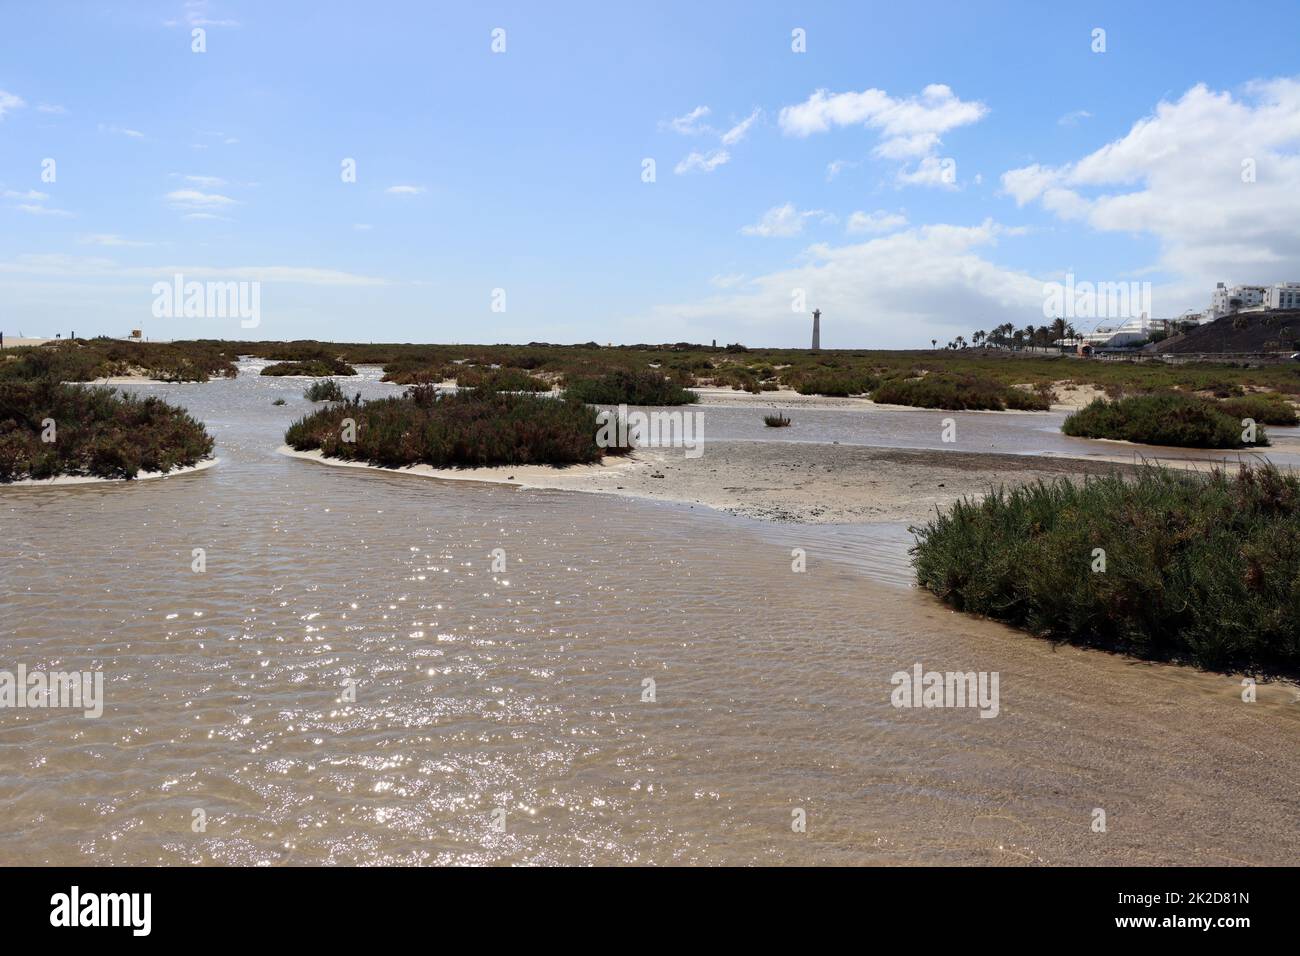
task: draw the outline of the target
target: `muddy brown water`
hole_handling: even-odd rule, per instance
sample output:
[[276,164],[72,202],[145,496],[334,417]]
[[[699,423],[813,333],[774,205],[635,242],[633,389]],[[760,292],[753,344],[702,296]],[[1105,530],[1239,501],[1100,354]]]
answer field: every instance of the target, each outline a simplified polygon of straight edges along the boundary
[[[0,710],[0,864],[291,863],[1284,864],[1300,859],[1300,696],[1290,684],[1261,685],[1256,703],[1242,702],[1240,679],[1057,646],[946,609],[906,584],[903,527],[769,527],[696,509],[577,493],[529,490],[330,468],[277,455],[283,428],[305,410],[301,380],[240,380],[148,389],[185,405],[211,427],[222,462],[210,471],[143,483],[0,491],[0,669],[102,670],[107,703],[99,720],[66,710]],[[920,662],[926,670],[998,672],[999,715],[983,719],[975,708],[894,708],[890,675]],[[391,391],[370,376],[357,387],[369,395]],[[806,550],[807,571],[792,571],[792,548]],[[206,573],[192,571],[193,548],[205,549]],[[1106,832],[1093,832],[1097,808],[1106,811]],[[507,570],[491,569],[499,547]]]

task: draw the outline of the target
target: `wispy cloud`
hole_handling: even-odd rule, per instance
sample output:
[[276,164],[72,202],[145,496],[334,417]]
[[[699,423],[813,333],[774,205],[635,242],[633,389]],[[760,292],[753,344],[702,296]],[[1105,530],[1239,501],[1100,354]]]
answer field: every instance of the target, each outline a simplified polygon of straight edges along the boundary
[[730,153],[724,149],[717,149],[705,153],[693,151],[675,166],[674,172],[679,175],[695,172],[709,173],[730,161]]
[[131,128],[127,128],[114,125],[99,124],[97,129],[101,132],[125,136],[130,138],[143,139],[144,135],[142,132]]
[[256,280],[269,283],[278,282],[320,286],[374,286],[390,284],[388,279],[323,268],[278,265],[246,266],[227,266],[184,264],[169,264],[124,267],[109,258],[72,256],[63,254],[28,254],[0,263],[0,273],[78,279],[148,279],[152,281],[180,273],[188,277]]
[[90,234],[77,237],[79,243],[111,247],[148,247],[155,244],[148,242],[131,240],[115,234]]
[[36,108],[38,112],[56,115],[63,115],[68,112],[66,108],[60,105],[55,104],[41,103]]
[[0,90],[0,120],[2,120],[7,113],[14,110],[22,108],[26,105],[23,99],[15,94],[10,93],[4,90]]
[[721,141],[724,146],[732,146],[743,140],[751,127],[757,120],[761,114],[761,109],[755,108],[748,117],[727,130],[721,137]]
[[408,196],[421,194],[427,192],[426,187],[421,185],[402,184],[398,184],[388,187],[385,191],[387,194]]
[[702,121],[710,115],[711,111],[708,106],[702,105],[695,108],[686,114],[660,123],[660,129],[674,132],[684,135],[697,135],[712,131],[711,127]]
[[793,203],[788,202],[783,205],[770,208],[757,223],[742,227],[740,231],[743,235],[770,238],[786,238],[801,235],[805,223],[809,218],[820,217],[825,221],[832,218],[824,211],[819,209],[802,211],[798,210]]
[[1092,118],[1092,114],[1086,110],[1075,110],[1060,117],[1057,122],[1059,126],[1072,127],[1078,125],[1081,121]]
[[174,27],[182,24],[191,27],[220,27],[235,28],[241,25],[239,21],[231,19],[215,19],[209,14],[207,0],[188,0],[184,5],[184,9],[181,19],[164,20],[164,25]]
[[36,204],[26,203],[20,203],[15,208],[25,213],[40,216],[47,216],[63,218],[70,218],[74,217],[74,213],[61,209]]
[[856,211],[851,214],[846,225],[846,232],[853,234],[889,232],[907,225],[908,221],[905,215],[878,210],[871,213]]

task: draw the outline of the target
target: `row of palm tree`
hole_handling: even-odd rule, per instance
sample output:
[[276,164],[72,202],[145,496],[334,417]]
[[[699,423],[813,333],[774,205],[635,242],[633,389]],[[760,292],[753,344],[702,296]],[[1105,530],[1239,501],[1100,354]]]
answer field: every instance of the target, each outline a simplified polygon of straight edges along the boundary
[[[1032,347],[1049,347],[1062,340],[1068,342],[1077,338],[1079,334],[1070,323],[1059,317],[1049,326],[1038,326],[1028,325],[1019,330],[1010,322],[997,326],[991,331],[978,330],[973,332],[969,344],[964,336],[958,335],[944,347],[951,350],[969,347],[1017,348]],[[931,338],[932,346],[937,349],[939,340]]]

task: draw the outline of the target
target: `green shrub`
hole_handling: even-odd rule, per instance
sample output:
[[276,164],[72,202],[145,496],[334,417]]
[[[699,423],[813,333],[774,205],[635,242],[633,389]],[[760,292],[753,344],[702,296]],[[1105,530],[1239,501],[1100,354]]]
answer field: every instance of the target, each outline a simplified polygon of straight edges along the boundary
[[[312,413],[290,426],[284,441],[297,450],[320,449],[325,456],[368,462],[387,467],[423,464],[439,467],[469,467],[518,464],[567,464],[597,462],[603,454],[627,451],[597,446],[597,410],[572,399],[480,389],[441,394],[432,386],[416,386],[400,397],[328,406]],[[344,441],[344,418],[355,421],[355,442]]]
[[452,366],[443,373],[455,380],[458,387],[473,388],[486,388],[502,391],[515,391],[542,392],[552,390],[549,384],[524,370],[515,368],[482,368],[474,366]]
[[[1113,439],[1156,445],[1209,448],[1233,448],[1248,447],[1242,438],[1243,427],[1240,420],[1221,410],[1211,401],[1175,392],[1155,392],[1150,394],[1134,395],[1110,401],[1099,398],[1065,419],[1061,429],[1068,436]],[[1263,428],[1257,428],[1255,445],[1269,445]]]
[[832,368],[817,368],[798,371],[790,370],[782,376],[782,381],[793,386],[799,394],[835,397],[845,397],[865,394],[874,390],[879,384],[879,378],[868,372],[857,370],[844,370]]
[[276,363],[263,368],[260,374],[264,376],[303,376],[322,377],[335,375],[352,376],[357,374],[355,368],[338,359],[311,359],[304,361],[292,361]]
[[1042,411],[1050,408],[1050,394],[1027,391],[989,379],[953,373],[933,372],[918,378],[888,378],[872,394],[873,402],[950,410],[1004,410],[1008,409]]
[[1128,480],[1117,473],[1074,484],[1065,479],[994,492],[981,501],[963,500],[914,532],[917,541],[911,552],[919,584],[959,610],[985,615],[1054,639],[1120,650],[1151,659],[1179,659],[1214,668],[1244,667],[1296,671],[1300,666],[1300,479],[1265,466],[1206,476],[1147,467]]
[[[0,382],[0,482],[68,476],[86,476],[134,479],[138,472],[166,472],[175,468],[192,465],[212,454],[213,441],[201,424],[183,410],[154,397],[140,398],[105,387],[89,387],[46,380],[31,382]],[[54,442],[43,442],[47,418],[54,422]]]
[[1284,426],[1292,426],[1300,424],[1300,418],[1291,404],[1274,393],[1265,394],[1255,394],[1232,398],[1218,403],[1220,409],[1238,421],[1246,418],[1250,418],[1261,424]]
[[63,382],[87,382],[95,379],[140,374],[151,379],[170,382],[208,381],[211,376],[235,377],[237,369],[232,360],[236,354],[232,347],[200,342],[174,343],[154,343],[132,342],[110,339],[77,339],[7,350],[0,354],[0,380],[33,380],[46,379]]
[[600,375],[566,380],[565,391],[566,396],[588,404],[657,406],[691,404],[698,401],[698,395],[653,370],[639,371],[616,369]]
[[791,419],[779,413],[764,416],[764,422],[767,427],[788,427],[791,423]]
[[344,394],[338,382],[333,379],[324,379],[311,382],[303,394],[306,399],[313,402],[332,401],[336,402],[345,400]]

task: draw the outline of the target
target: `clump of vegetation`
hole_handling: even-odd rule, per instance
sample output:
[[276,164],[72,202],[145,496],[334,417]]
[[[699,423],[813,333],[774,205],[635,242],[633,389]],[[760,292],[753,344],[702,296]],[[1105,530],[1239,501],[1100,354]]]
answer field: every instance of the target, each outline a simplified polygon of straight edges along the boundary
[[764,422],[767,427],[787,427],[791,425],[791,419],[785,416],[780,413],[764,415]]
[[718,387],[730,387],[735,390],[742,390],[752,393],[759,393],[761,389],[758,375],[756,371],[746,366],[736,365],[724,365],[713,372],[711,376],[714,385]]
[[782,375],[782,381],[793,386],[799,394],[835,397],[845,397],[865,394],[874,390],[879,384],[879,377],[869,372],[861,370],[818,367],[813,369],[789,370]]
[[1262,424],[1282,426],[1292,426],[1300,424],[1300,420],[1293,405],[1274,393],[1262,394],[1257,393],[1238,397],[1230,398],[1218,403],[1220,409],[1238,421],[1248,418]]
[[969,375],[939,372],[932,372],[919,378],[887,378],[872,394],[873,402],[950,410],[1020,410],[1043,411],[1050,409],[1050,393],[1028,391],[991,380]]
[[282,398],[278,398],[272,402],[273,406],[282,406],[286,405],[286,400]]
[[1064,434],[1076,437],[1113,439],[1156,445],[1208,448],[1236,448],[1268,445],[1269,441],[1263,427],[1256,428],[1255,442],[1245,442],[1241,421],[1208,400],[1175,392],[1156,392],[1151,394],[1133,395],[1113,401],[1098,399],[1066,418],[1062,426]]
[[698,395],[665,377],[662,373],[653,370],[635,371],[617,369],[602,375],[566,380],[565,387],[566,396],[588,404],[658,406],[690,404],[698,401]]
[[551,387],[548,383],[522,369],[505,367],[495,368],[482,368],[474,366],[458,366],[454,365],[443,371],[446,379],[454,379],[458,387],[469,388],[485,388],[501,391],[543,392],[550,391]]
[[323,379],[312,382],[303,393],[305,398],[313,402],[331,401],[335,402],[344,401],[345,397],[340,385],[335,379]]
[[334,375],[352,376],[357,374],[355,368],[339,359],[327,359],[320,358],[303,361],[292,361],[276,363],[263,368],[260,374],[264,376],[303,376],[322,377]]
[[[595,440],[600,427],[597,410],[573,399],[479,389],[440,394],[434,386],[414,386],[403,396],[327,407],[308,415],[288,428],[284,441],[297,450],[319,449],[326,456],[367,462],[387,467],[423,464],[438,467],[470,467],[519,464],[567,464],[596,462],[605,454],[621,454],[629,449],[601,448]],[[356,423],[352,435],[344,426],[345,417]]]
[[113,388],[70,385],[47,379],[33,382],[0,382],[0,482],[70,476],[134,479],[139,472],[163,472],[194,464],[211,455],[214,443],[201,424],[183,410],[154,397],[141,398],[116,392]]
[[1295,672],[1300,669],[1300,479],[1267,466],[1243,467],[1234,475],[1219,469],[1206,476],[1146,466],[1130,479],[1116,473],[1073,483],[1065,479],[994,492],[981,501],[964,500],[913,532],[918,540],[912,551],[918,582],[957,609],[995,618],[1053,639],[1119,650],[1146,658],[1183,660],[1210,668],[1242,667]]
[[200,342],[170,343],[147,343],[100,338],[88,340],[64,340],[36,346],[7,349],[0,355],[0,380],[34,380],[45,379],[64,382],[85,382],[118,376],[131,376],[169,382],[205,382],[212,376],[234,377],[238,372],[233,360],[237,353],[232,344]]

